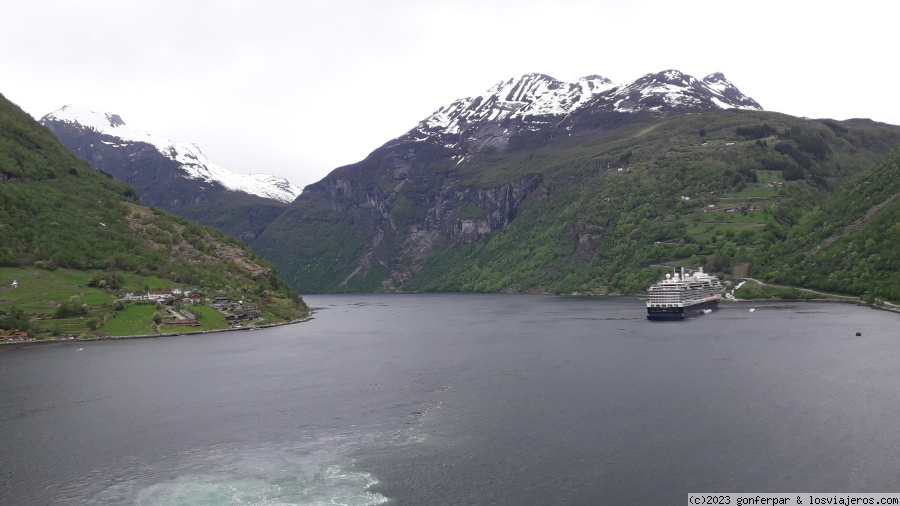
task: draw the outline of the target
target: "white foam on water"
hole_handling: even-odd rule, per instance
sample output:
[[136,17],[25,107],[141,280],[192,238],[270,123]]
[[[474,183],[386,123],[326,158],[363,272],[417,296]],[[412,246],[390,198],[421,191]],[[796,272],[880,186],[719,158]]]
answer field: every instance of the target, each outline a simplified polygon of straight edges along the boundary
[[[413,413],[416,417],[414,421],[407,427],[394,432],[390,439],[391,445],[397,447],[417,444],[425,441],[429,438],[423,431],[423,427],[425,423],[434,412],[442,407],[442,402],[437,402],[425,403],[425,407],[421,410]],[[442,387],[436,391],[443,391],[450,387]]]
[[165,505],[265,505],[277,506],[298,505],[320,506],[331,505],[376,505],[385,503],[389,500],[380,494],[369,492],[368,488],[378,482],[367,473],[349,471],[337,465],[330,465],[311,476],[285,476],[277,472],[270,475],[255,473],[247,475],[233,470],[211,474],[182,476],[169,482],[155,484],[141,490],[135,498],[135,504],[148,506]]
[[286,506],[366,506],[384,504],[390,499],[369,489],[378,482],[371,474],[353,469],[354,461],[348,454],[360,445],[361,441],[346,437],[328,437],[289,446],[272,446],[253,448],[219,447],[200,449],[173,456],[172,462],[131,470],[136,476],[107,487],[88,504],[132,504],[142,506],[219,506],[223,505]]

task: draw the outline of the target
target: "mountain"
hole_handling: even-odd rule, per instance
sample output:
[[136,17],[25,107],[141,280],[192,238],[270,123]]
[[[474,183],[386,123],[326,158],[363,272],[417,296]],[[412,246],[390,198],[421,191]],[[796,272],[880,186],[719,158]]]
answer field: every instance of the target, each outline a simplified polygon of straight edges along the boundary
[[47,127],[67,146],[97,169],[134,185],[143,203],[159,207],[179,215],[220,229],[245,241],[251,241],[294,200],[301,190],[282,177],[264,174],[238,174],[223,168],[210,161],[195,144],[171,141],[130,127],[117,114],[101,113],[70,106],[64,107],[41,118],[40,122]]
[[849,178],[881,161],[900,143],[900,128],[865,120],[808,120],[766,111],[719,73],[700,79],[669,69],[618,86],[596,75],[568,84],[541,74],[527,74],[497,84],[478,96],[458,100],[436,111],[405,134],[384,144],[359,163],[339,168],[308,188],[253,242],[253,248],[274,262],[290,284],[305,292],[401,290],[438,291],[530,291],[616,293],[640,291],[659,276],[651,266],[674,262],[736,275],[754,271],[759,254],[784,238],[800,216],[831,195]]
[[394,140],[393,144],[428,140],[453,149],[458,157],[476,153],[505,151],[561,132],[568,133],[577,128],[577,119],[582,111],[609,113],[634,113],[724,109],[763,110],[757,102],[743,94],[719,72],[698,80],[674,69],[654,74],[648,74],[631,83],[616,86],[606,77],[595,75],[582,78],[574,83],[566,83],[543,74],[526,74],[498,83],[479,96],[461,99],[439,109],[406,134]]
[[[147,292],[147,286],[180,286],[203,292],[205,296],[218,295],[245,298],[269,297],[279,308],[281,319],[293,319],[308,311],[301,298],[280,279],[272,266],[235,240],[215,230],[140,204],[135,189],[129,184],[97,171],[67,148],[48,130],[0,94],[0,275],[4,280],[0,289],[0,317],[15,313],[11,307],[21,304],[20,310],[30,315],[52,317],[55,307],[71,302],[70,297],[89,295],[83,303],[102,321],[116,317],[111,305],[118,295],[115,290],[130,287]],[[10,288],[8,277],[17,276],[22,285],[41,285],[32,294],[40,297],[40,301],[24,303],[17,297],[28,290]],[[103,280],[104,287],[96,288],[88,280]],[[52,281],[66,279],[65,287]],[[84,327],[83,320],[71,323]]]

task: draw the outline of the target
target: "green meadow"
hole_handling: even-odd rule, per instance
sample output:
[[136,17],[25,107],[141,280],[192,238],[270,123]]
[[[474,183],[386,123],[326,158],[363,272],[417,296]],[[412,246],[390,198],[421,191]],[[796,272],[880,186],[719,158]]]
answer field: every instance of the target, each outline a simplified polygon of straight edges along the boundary
[[[68,336],[108,335],[115,336],[145,335],[163,332],[183,332],[226,329],[228,325],[221,313],[208,306],[184,306],[199,318],[201,325],[196,327],[156,325],[152,319],[158,308],[155,304],[144,302],[128,303],[118,302],[118,297],[126,291],[135,292],[172,287],[172,283],[159,278],[120,271],[114,273],[120,285],[118,289],[98,288],[97,278],[113,278],[111,273],[62,269],[47,270],[35,268],[0,267],[0,311],[11,313],[21,310],[29,320],[27,331],[34,339],[64,338]],[[266,323],[280,321],[276,315],[269,313]],[[4,316],[0,312],[0,328],[4,328]],[[13,330],[14,325],[7,325],[6,330]]]

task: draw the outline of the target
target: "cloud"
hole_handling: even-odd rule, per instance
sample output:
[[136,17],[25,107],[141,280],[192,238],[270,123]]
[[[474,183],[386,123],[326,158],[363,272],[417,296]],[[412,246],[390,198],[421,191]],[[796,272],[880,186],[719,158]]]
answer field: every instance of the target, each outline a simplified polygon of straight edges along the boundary
[[862,0],[849,4],[762,1],[751,4],[713,2],[605,1],[378,0],[279,1],[199,0],[188,2],[157,0],[144,2],[31,0],[5,6],[6,25],[0,36],[4,62],[0,92],[37,118],[68,103],[120,114],[129,125],[177,140],[197,143],[213,161],[233,171],[277,173],[302,186],[317,181],[333,168],[360,160],[373,150],[455,99],[475,95],[514,75],[536,71],[569,81],[595,73],[626,83],[646,73],[675,68],[699,78],[719,70],[766,109],[800,116],[846,118],[862,116],[900,125],[900,112],[885,105],[879,91],[897,80],[896,67],[882,56],[895,46],[892,23],[900,9],[891,3]]

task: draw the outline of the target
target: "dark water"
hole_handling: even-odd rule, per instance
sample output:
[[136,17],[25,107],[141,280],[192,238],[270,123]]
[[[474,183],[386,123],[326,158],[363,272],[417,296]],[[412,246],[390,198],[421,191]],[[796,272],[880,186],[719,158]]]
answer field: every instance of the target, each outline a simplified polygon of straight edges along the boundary
[[685,322],[648,322],[639,300],[512,295],[365,295],[305,297],[317,309],[314,320],[300,325],[214,335],[0,348],[0,504],[278,505],[345,504],[455,505],[654,504],[682,503],[690,491],[773,492],[900,492],[900,316],[855,306],[831,304],[735,304]]

